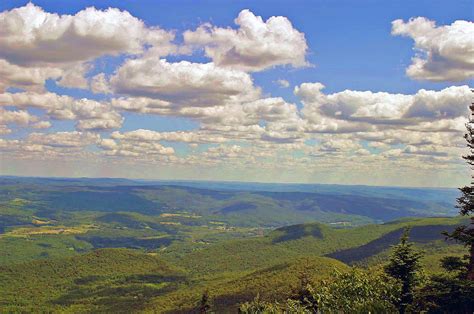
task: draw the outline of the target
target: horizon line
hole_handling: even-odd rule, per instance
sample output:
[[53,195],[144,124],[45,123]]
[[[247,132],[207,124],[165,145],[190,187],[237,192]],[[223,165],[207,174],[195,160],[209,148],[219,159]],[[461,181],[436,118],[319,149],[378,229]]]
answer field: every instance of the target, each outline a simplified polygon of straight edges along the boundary
[[137,178],[115,177],[99,177],[77,176],[37,176],[15,175],[0,174],[0,178],[7,177],[46,179],[97,179],[95,180],[104,179],[126,180],[131,181],[166,182],[179,182],[184,183],[188,182],[199,183],[199,182],[206,183],[250,184],[285,185],[315,185],[338,186],[353,186],[368,187],[391,188],[420,189],[458,189],[461,187],[441,186],[411,186],[389,185],[380,185],[358,184],[325,183],[321,183],[315,182],[311,183],[305,182],[273,182],[251,181],[225,180],[215,180],[209,179],[205,180],[193,179],[159,179]]

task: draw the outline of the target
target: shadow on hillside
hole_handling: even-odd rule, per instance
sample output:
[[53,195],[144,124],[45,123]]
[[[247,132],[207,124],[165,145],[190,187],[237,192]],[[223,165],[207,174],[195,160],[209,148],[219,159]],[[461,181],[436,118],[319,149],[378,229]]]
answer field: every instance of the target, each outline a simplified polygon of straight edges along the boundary
[[74,281],[74,286],[61,296],[52,302],[58,305],[67,306],[75,305],[80,307],[82,305],[89,310],[98,309],[102,312],[121,313],[139,310],[143,309],[149,300],[153,298],[176,290],[179,284],[184,282],[185,278],[181,276],[168,276],[149,274],[142,274],[119,278],[96,276],[90,276],[79,278]]
[[277,236],[273,238],[272,243],[277,243],[294,240],[297,240],[307,236],[311,236],[317,238],[323,238],[323,235],[320,226],[316,225],[310,225],[298,224],[300,225],[295,225],[279,228],[276,231],[283,234]]
[[[326,257],[334,258],[348,264],[352,264],[363,261],[365,259],[378,254],[388,249],[392,246],[397,244],[399,241],[404,229],[401,228],[388,233],[379,238],[359,247],[352,248],[339,251],[326,255]],[[444,240],[445,236],[441,235],[443,231],[451,231],[457,226],[449,225],[427,225],[425,226],[415,226],[411,228],[410,235],[410,241],[418,243],[426,243],[437,240]]]

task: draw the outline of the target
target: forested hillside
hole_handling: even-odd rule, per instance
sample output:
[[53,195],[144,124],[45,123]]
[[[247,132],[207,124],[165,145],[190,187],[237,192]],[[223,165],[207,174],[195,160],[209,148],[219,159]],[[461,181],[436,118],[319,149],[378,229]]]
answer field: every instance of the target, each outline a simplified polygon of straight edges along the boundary
[[346,187],[332,190],[324,186],[312,186],[315,190],[310,192],[308,186],[265,186],[263,190],[256,190],[257,185],[242,186],[233,184],[215,190],[202,187],[139,182],[132,186],[128,180],[2,178],[0,188],[0,306],[8,312],[24,311],[88,312],[155,311],[188,312],[195,309],[203,293],[209,296],[214,311],[235,311],[246,302],[250,302],[258,295],[262,302],[284,301],[293,296],[303,275],[309,283],[334,278],[335,271],[345,273],[354,265],[364,268],[379,268],[389,260],[391,248],[395,245],[406,227],[411,227],[410,240],[424,252],[421,263],[431,275],[442,271],[440,261],[448,254],[463,256],[465,249],[454,241],[446,241],[442,231],[450,232],[467,221],[463,218],[420,217],[433,214],[446,215],[453,212],[440,195],[451,198],[452,190],[393,189],[361,187]]
[[[298,284],[302,273],[307,273],[313,282],[330,278],[335,270],[344,271],[349,267],[345,263],[357,263],[367,266],[379,265],[387,260],[386,252],[396,243],[401,230],[407,226],[412,226],[413,234],[412,239],[419,248],[425,249],[424,266],[438,265],[441,257],[440,252],[462,255],[462,246],[445,242],[439,230],[451,230],[463,221],[456,218],[427,218],[407,220],[379,225],[369,225],[357,228],[341,229],[318,223],[295,225],[274,230],[263,236],[256,235],[242,239],[226,239],[221,236],[212,243],[196,244],[190,238],[199,236],[199,231],[183,236],[182,240],[157,249],[138,246],[134,249],[94,249],[92,245],[81,249],[90,253],[81,253],[56,244],[77,237],[74,241],[82,243],[81,236],[61,234],[32,234],[19,236],[3,235],[1,241],[15,239],[16,244],[35,242],[42,248],[43,254],[24,258],[32,261],[19,263],[3,258],[0,305],[11,311],[39,309],[72,312],[91,311],[119,311],[124,308],[138,310],[172,310],[180,309],[185,312],[195,307],[203,292],[207,290],[212,297],[214,310],[236,310],[241,303],[252,300],[258,294],[265,300],[286,300]],[[431,272],[439,272],[439,266],[427,269]],[[357,260],[347,260],[348,251]],[[28,254],[28,244],[23,250],[23,254]],[[124,229],[132,234],[138,230]],[[48,257],[47,253],[59,257]]]

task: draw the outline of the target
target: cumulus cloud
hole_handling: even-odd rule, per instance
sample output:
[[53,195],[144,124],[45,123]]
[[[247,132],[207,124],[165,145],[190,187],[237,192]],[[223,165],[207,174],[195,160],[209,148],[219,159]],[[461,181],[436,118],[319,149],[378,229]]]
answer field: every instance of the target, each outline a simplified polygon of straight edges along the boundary
[[69,96],[59,95],[51,93],[20,92],[22,93],[4,93],[0,94],[0,106],[14,106],[18,108],[38,108],[44,110],[46,115],[53,119],[64,120],[77,120],[76,127],[80,130],[99,130],[112,129],[121,127],[123,120],[122,116],[112,108],[110,104],[106,102],[101,102],[89,99],[75,99]]
[[322,116],[337,120],[376,124],[382,124],[405,125],[416,124],[422,121],[429,121],[447,119],[455,119],[459,117],[467,117],[469,113],[468,107],[472,94],[468,86],[452,86],[439,91],[429,91],[423,89],[412,95],[400,94],[392,94],[384,92],[358,91],[347,90],[331,94],[324,94],[321,90],[325,87],[320,83],[304,83],[294,89],[295,94],[301,99],[304,105],[302,112],[309,121],[318,121]]
[[0,109],[0,124],[4,125],[8,124],[13,123],[26,126],[27,125],[32,122],[37,120],[37,117],[33,116],[26,111],[24,110],[20,110],[16,111],[12,110],[5,110],[1,108]]
[[173,156],[175,152],[172,147],[166,147],[154,140],[149,138],[150,134],[147,138],[146,130],[138,130],[138,133],[128,135],[130,134],[113,133],[111,139],[102,139],[98,142],[98,146],[104,150],[106,155],[110,156],[129,157],[148,159],[151,157]]
[[[237,28],[226,28],[205,24],[184,33],[184,47],[178,48],[173,44],[174,33],[146,25],[128,12],[115,9],[100,10],[88,8],[72,15],[60,15],[46,12],[38,6],[29,5],[0,13],[0,134],[9,134],[24,126],[30,133],[15,139],[0,139],[0,150],[16,158],[104,159],[135,164],[145,162],[174,165],[211,166],[218,164],[270,170],[274,168],[292,170],[342,172],[346,175],[348,170],[364,171],[384,168],[388,163],[397,169],[454,169],[464,146],[462,135],[472,95],[467,86],[455,86],[436,91],[423,89],[411,94],[348,90],[326,94],[322,83],[303,83],[293,89],[303,106],[264,93],[254,82],[251,73],[279,66],[308,67],[307,57],[308,49],[304,34],[299,32],[286,17],[270,17],[267,21],[247,10],[242,11],[236,19]],[[423,17],[407,21],[393,21],[392,34],[413,37],[417,53],[407,73],[413,78],[432,80],[461,80],[471,78],[474,72],[472,22],[457,21],[450,25],[438,26]],[[128,131],[120,130],[124,120],[122,112],[189,118],[199,125],[194,130],[161,132],[143,129]],[[50,78],[63,87],[90,89],[100,100],[80,99],[48,92],[44,84]],[[166,55],[202,48],[211,61],[204,63],[165,60]],[[99,73],[93,67],[97,58],[105,55],[119,56],[125,60],[113,72]],[[54,132],[50,129],[55,120],[75,120],[76,132]],[[272,82],[283,88],[290,88],[290,82],[283,78]],[[184,143],[193,149],[175,152],[175,143]]]
[[216,27],[208,23],[202,25],[194,31],[186,31],[183,36],[186,44],[199,47],[204,47],[206,55],[211,58],[216,65],[224,67],[230,67],[247,71],[259,71],[279,65],[291,65],[295,67],[307,66],[306,56],[308,48],[304,34],[295,29],[289,20],[282,16],[274,16],[265,21],[259,16],[255,16],[250,10],[242,10],[234,21],[238,29]]
[[103,11],[90,7],[78,12],[74,15],[61,15],[46,12],[40,7],[28,2],[25,6],[0,13],[0,47],[0,57],[14,64],[65,63],[90,60],[103,55],[115,55],[123,53],[129,53],[134,54],[142,52],[144,45],[148,44],[154,46],[168,46],[171,52],[175,47],[169,42],[174,39],[174,34],[163,30],[157,27],[147,27],[144,22],[134,17],[130,13],[114,8],[110,8]]
[[97,130],[112,129],[121,127],[123,120],[122,116],[118,113],[112,110],[109,104],[87,99],[81,99],[73,102],[71,107],[78,120],[77,127],[80,130]]
[[72,132],[43,133],[30,133],[27,138],[27,140],[29,143],[42,145],[54,147],[83,147],[89,145],[95,144],[100,137],[97,134],[89,132],[82,132],[74,131]]
[[200,107],[212,106],[224,103],[239,102],[256,99],[260,94],[260,89],[254,86],[252,78],[247,73],[237,70],[221,68],[212,63],[203,64],[184,61],[171,63],[163,59],[159,59],[153,55],[148,55],[142,58],[128,60],[118,69],[116,74],[109,80],[113,90],[117,93],[163,100],[171,103],[175,106]]
[[169,132],[159,132],[150,130],[142,129],[121,133],[116,131],[111,134],[111,138],[123,141],[151,142],[167,141],[170,142],[197,143],[215,143],[224,142],[227,140],[225,138],[217,136],[213,136],[204,132],[181,131]]
[[67,160],[88,158],[89,161],[95,154],[87,150],[87,146],[96,145],[100,137],[96,134],[88,132],[79,132],[75,131],[73,132],[41,133],[32,132],[26,138],[19,140],[10,140],[0,139],[0,151],[7,156],[12,156],[16,159],[27,159],[32,158],[38,160],[60,159],[69,158]]
[[31,127],[35,129],[47,129],[51,127],[52,125],[50,121],[39,121],[35,123],[31,126]]
[[296,105],[285,102],[282,98],[264,98],[249,102],[209,107],[196,107],[168,108],[169,104],[158,102],[153,109],[150,105],[154,100],[143,98],[124,99],[112,99],[113,107],[125,110],[138,112],[155,113],[162,115],[169,115],[190,118],[200,122],[199,130],[187,132],[156,132],[148,130],[138,130],[122,134],[115,132],[112,136],[124,136],[128,139],[153,140],[157,141],[161,140],[194,143],[204,143],[208,142],[219,143],[227,140],[248,141],[254,140],[275,141],[290,141],[299,140],[302,135],[296,135],[300,130],[301,119]]
[[182,110],[182,113],[198,119],[208,128],[211,128],[211,125],[218,126],[246,126],[257,125],[262,122],[266,125],[270,125],[274,126],[278,123],[289,125],[295,124],[299,119],[298,110],[296,105],[288,103],[282,98],[277,97],[273,98],[264,98],[253,101],[236,104],[206,108],[189,108],[189,110]]
[[442,81],[459,81],[469,79],[474,77],[474,22],[459,20],[454,22],[450,25],[438,26],[432,21],[423,17],[418,17],[405,22],[399,19],[392,22],[392,34],[411,37],[414,41],[417,54],[412,60],[412,64],[407,69],[407,75],[412,78],[421,80]]
[[25,6],[0,13],[0,74],[0,89],[4,90],[10,86],[18,87],[32,90],[39,90],[47,79],[59,79],[58,83],[63,86],[78,88],[87,88],[88,84],[85,75],[90,69],[88,62],[104,55],[137,54],[141,53],[148,47],[153,50],[155,54],[166,55],[176,51],[176,47],[172,42],[175,33],[163,30],[158,27],[147,27],[144,22],[125,11],[113,8],[102,11],[91,7],[80,11],[73,15],[60,15],[53,13],[46,12],[40,7],[28,2]]
[[85,77],[88,71],[92,70],[92,65],[87,63],[78,63],[78,64],[66,68],[63,72],[60,78],[57,82],[58,85],[65,87],[85,89],[89,88],[89,82]]
[[414,94],[394,94],[379,92],[346,90],[330,94],[323,93],[324,84],[319,83],[304,83],[295,88],[294,92],[301,100],[304,106],[301,111],[305,133],[318,134],[321,142],[312,154],[318,156],[337,151],[335,145],[328,145],[327,138],[332,133],[337,133],[339,139],[351,140],[355,143],[362,141],[367,142],[370,147],[382,149],[381,153],[368,151],[364,148],[350,148],[354,152],[359,151],[358,155],[364,155],[368,153],[385,158],[409,158],[414,165],[416,161],[412,158],[431,158],[428,162],[434,165],[445,162],[463,153],[460,149],[464,146],[462,136],[469,113],[468,107],[471,101],[472,94],[468,86],[453,86],[438,91],[420,90]]
[[150,114],[167,115],[173,115],[177,108],[173,108],[171,103],[166,101],[144,97],[120,97],[111,99],[112,106],[118,110],[128,111],[133,112]]
[[278,79],[278,80],[274,82],[282,88],[288,88],[290,85],[289,81],[288,81],[284,79]]
[[45,82],[48,78],[59,79],[63,73],[62,69],[55,67],[27,67],[15,65],[10,63],[5,60],[0,59],[0,92],[5,91],[7,88],[12,87],[35,91],[43,91]]
[[100,73],[91,78],[91,79],[89,83],[91,91],[95,93],[99,93],[108,94],[112,92],[105,74],[104,73]]
[[0,124],[0,135],[4,135],[9,134],[13,131],[10,129],[5,125]]

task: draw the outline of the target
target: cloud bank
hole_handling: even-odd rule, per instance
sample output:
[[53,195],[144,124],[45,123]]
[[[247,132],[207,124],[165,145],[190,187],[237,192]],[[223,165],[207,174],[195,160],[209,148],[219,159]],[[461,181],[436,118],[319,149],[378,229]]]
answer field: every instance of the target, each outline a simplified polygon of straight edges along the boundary
[[[415,55],[405,73],[412,79],[447,83],[443,88],[426,88],[410,93],[347,89],[328,93],[320,80],[286,78],[285,73],[312,66],[308,60],[309,48],[304,34],[285,16],[272,16],[265,20],[249,10],[242,10],[234,20],[235,26],[223,27],[207,23],[181,33],[148,24],[128,12],[114,8],[100,10],[90,7],[70,15],[60,15],[30,4],[0,13],[0,149],[3,159],[14,162],[73,162],[86,160],[92,164],[106,163],[117,169],[132,169],[148,166],[177,168],[196,173],[203,171],[266,174],[276,177],[284,173],[298,173],[302,176],[337,177],[350,172],[363,179],[370,170],[374,182],[393,183],[375,177],[384,174],[391,178],[404,174],[425,174],[428,179],[436,171],[448,177],[460,169],[463,146],[462,136],[473,94],[466,84],[452,82],[469,80],[474,74],[474,28],[472,22],[458,21],[443,26],[423,17],[392,21],[392,35],[410,37],[414,43]],[[167,127],[153,118],[190,122],[191,128]],[[261,71],[274,75],[268,85],[278,86],[273,95],[266,86],[259,86]],[[144,127],[137,119],[148,121]]]

